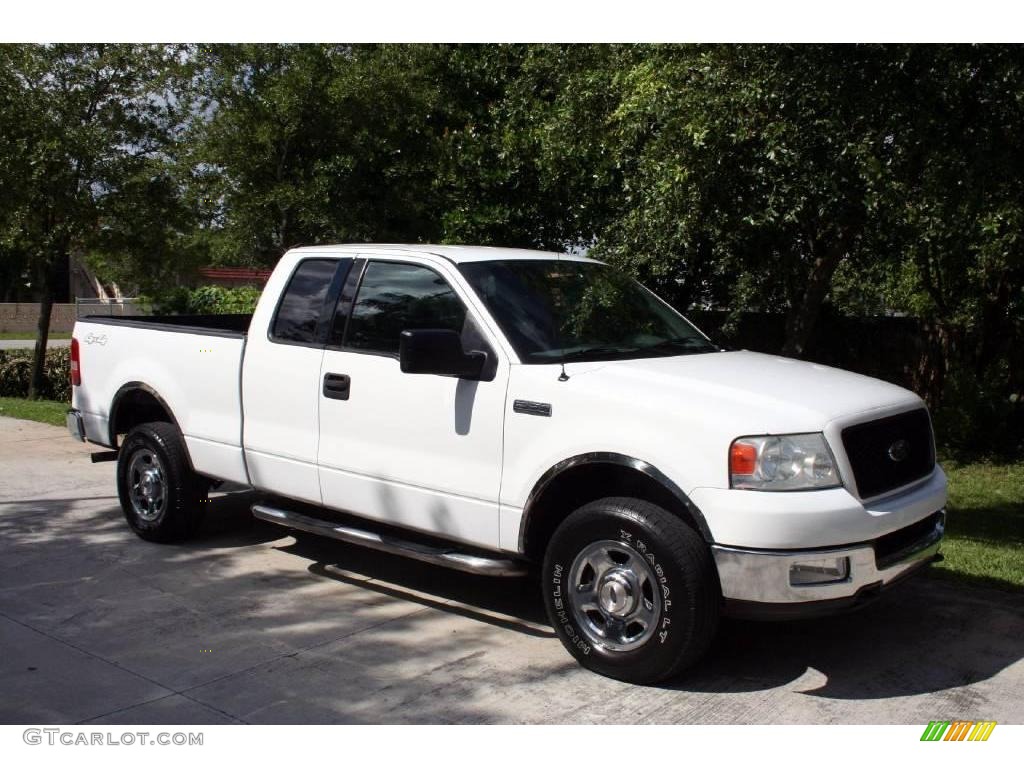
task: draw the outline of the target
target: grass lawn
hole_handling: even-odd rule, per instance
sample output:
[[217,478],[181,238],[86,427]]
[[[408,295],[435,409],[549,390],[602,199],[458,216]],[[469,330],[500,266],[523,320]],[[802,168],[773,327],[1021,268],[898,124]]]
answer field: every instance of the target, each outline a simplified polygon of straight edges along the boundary
[[1004,589],[1024,589],[1024,462],[1007,464],[989,463],[958,464],[944,461],[943,466],[949,478],[949,496],[946,536],[942,549],[946,560],[932,570],[938,576],[953,577]]
[[[37,335],[33,332],[0,332],[0,340],[35,340]],[[71,339],[71,333],[69,332],[50,332],[47,339]]]
[[0,397],[0,416],[4,416],[41,422],[57,426],[66,426],[65,415],[70,406],[70,403],[47,400],[29,400],[20,398]]

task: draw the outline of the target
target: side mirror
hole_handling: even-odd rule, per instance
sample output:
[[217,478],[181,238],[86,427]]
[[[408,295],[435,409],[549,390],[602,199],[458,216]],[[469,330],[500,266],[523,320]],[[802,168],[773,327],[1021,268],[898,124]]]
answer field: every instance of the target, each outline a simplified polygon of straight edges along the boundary
[[487,357],[486,353],[476,351],[468,353],[464,352],[459,334],[451,330],[431,329],[403,330],[400,337],[399,359],[401,371],[405,373],[445,375],[467,378],[480,378]]

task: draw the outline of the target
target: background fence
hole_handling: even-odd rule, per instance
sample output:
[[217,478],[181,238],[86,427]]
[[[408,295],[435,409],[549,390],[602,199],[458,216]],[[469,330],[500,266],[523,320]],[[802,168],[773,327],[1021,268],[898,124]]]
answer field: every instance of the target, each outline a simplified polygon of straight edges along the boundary
[[134,316],[148,314],[145,308],[138,298],[126,298],[115,301],[108,301],[100,299],[78,298],[75,303],[77,317],[82,318],[91,315],[124,316]]
[[[927,387],[928,349],[928,328],[919,318],[886,316],[868,317],[844,317],[822,314],[808,343],[804,356],[808,360],[853,371],[882,379],[917,390]],[[744,311],[733,324],[728,324],[729,313],[724,311],[690,311],[686,316],[716,342],[730,348],[744,349],[778,355],[785,341],[785,315]]]
[[[136,298],[107,302],[96,299],[80,299],[73,303],[59,303],[53,305],[50,329],[51,333],[66,333],[71,331],[76,319],[91,314],[116,315],[135,315],[146,314],[145,309]],[[24,303],[0,303],[0,333],[25,333],[27,337],[34,337],[37,327],[40,303]]]

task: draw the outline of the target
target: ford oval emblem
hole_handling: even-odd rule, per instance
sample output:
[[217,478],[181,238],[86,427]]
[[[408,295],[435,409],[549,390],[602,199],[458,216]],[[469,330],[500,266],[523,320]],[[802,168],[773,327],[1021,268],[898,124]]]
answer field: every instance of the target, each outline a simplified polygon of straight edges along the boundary
[[900,439],[893,443],[888,449],[888,457],[894,462],[898,463],[904,461],[907,457],[909,453],[910,445],[909,441],[905,439]]

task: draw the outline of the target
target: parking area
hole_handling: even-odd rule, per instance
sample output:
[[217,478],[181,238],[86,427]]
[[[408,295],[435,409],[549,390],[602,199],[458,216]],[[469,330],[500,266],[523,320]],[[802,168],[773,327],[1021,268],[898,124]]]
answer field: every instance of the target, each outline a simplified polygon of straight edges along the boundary
[[113,463],[90,464],[88,446],[76,444],[59,428],[0,417],[0,722],[7,723],[706,723],[924,723],[936,719],[983,719],[1024,724],[1024,595],[970,587],[926,577],[916,578],[861,613],[808,622],[775,624],[726,622],[710,657],[699,669],[669,685],[647,689],[607,680],[578,668],[547,626],[531,581],[475,577],[285,531],[251,519],[246,492],[214,496],[201,538],[184,546],[162,546],[140,541],[125,526],[115,495]]

